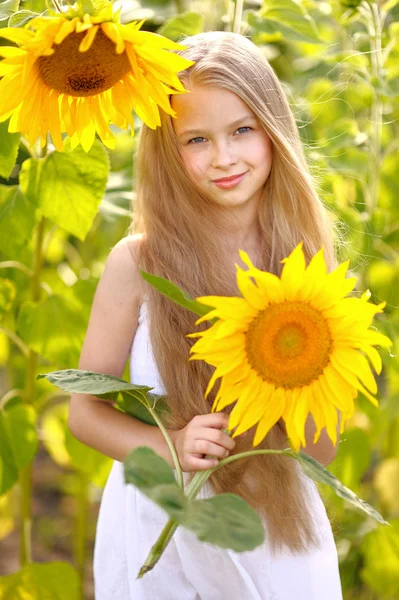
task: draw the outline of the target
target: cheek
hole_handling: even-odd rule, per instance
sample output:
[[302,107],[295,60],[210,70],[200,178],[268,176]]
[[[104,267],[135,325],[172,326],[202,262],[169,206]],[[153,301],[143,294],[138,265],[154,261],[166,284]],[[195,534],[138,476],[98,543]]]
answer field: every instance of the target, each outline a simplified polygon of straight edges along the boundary
[[204,157],[201,158],[200,155],[193,152],[182,150],[181,155],[183,162],[186,168],[189,173],[193,173],[197,175],[201,175],[206,171],[204,163]]
[[262,137],[264,136],[258,138],[252,146],[254,159],[256,160],[257,165],[271,165],[272,159],[272,142],[268,136]]

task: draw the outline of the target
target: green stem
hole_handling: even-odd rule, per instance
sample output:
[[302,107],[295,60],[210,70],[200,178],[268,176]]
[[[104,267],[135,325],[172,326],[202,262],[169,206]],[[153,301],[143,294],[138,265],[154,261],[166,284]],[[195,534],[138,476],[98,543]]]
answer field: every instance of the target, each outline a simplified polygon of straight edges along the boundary
[[[295,458],[295,453],[290,449],[277,450],[271,449],[260,449],[240,453],[230,456],[220,461],[216,467],[202,471],[198,471],[187,488],[186,495],[190,500],[195,499],[204,484],[214,471],[228,464],[240,459],[258,455],[271,454],[278,454],[290,456]],[[144,576],[148,571],[152,570],[159,560],[171,539],[175,531],[179,525],[175,520],[169,519],[156,542],[151,549],[137,576],[138,579]]]
[[75,540],[74,557],[76,566],[79,574],[80,596],[83,600],[84,594],[85,566],[87,554],[87,542],[88,520],[88,506],[89,478],[84,472],[78,472],[79,486],[77,501],[78,508],[77,512],[76,535]]
[[0,328],[0,332],[4,333],[21,351],[24,355],[26,357],[28,357],[30,350],[29,348],[18,335],[14,332],[13,331],[1,326]]
[[4,261],[0,262],[0,269],[7,268],[16,268],[20,270],[25,273],[28,277],[32,277],[33,273],[33,271],[26,266],[26,265],[18,261],[12,260],[8,260],[10,261]]
[[[163,424],[161,420],[153,408],[149,406],[146,407],[161,431],[165,439],[172,456],[175,467],[177,478],[177,482],[180,488],[184,487],[182,471],[178,458],[176,450],[169,434],[167,430]],[[127,392],[129,395],[129,391]],[[134,397],[134,395],[130,393]]]
[[[32,463],[23,468],[19,474],[21,514],[20,539],[20,557],[21,567],[31,562],[31,524],[32,520],[31,511],[32,485]],[[31,295],[33,302],[39,302],[41,293],[40,278],[43,257],[42,254],[42,248],[45,229],[45,218],[43,217],[37,226],[33,270],[31,281]],[[35,377],[37,368],[38,354],[29,348],[27,356],[26,377],[24,390],[26,403],[32,405],[35,403]]]

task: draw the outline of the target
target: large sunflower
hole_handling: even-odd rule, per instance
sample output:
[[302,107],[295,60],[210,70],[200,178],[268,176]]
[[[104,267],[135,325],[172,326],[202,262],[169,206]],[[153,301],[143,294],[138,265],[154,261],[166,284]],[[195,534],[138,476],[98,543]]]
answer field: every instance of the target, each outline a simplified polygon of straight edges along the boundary
[[377,386],[366,355],[379,375],[382,367],[381,358],[373,345],[389,346],[392,342],[384,335],[369,327],[376,313],[382,312],[386,302],[375,305],[368,302],[370,295],[368,290],[359,298],[345,297],[355,286],[356,278],[344,278],[350,261],[339,265],[335,270],[327,274],[324,258],[324,246],[314,255],[307,268],[301,242],[284,262],[281,277],[256,269],[245,252],[240,251],[240,257],[249,269],[244,271],[237,265],[237,283],[243,298],[210,296],[200,297],[198,301],[214,308],[196,323],[217,317],[217,321],[208,330],[188,335],[199,338],[192,347],[190,360],[203,360],[216,367],[206,391],[206,397],[219,377],[221,382],[212,410],[220,410],[237,401],[230,415],[229,426],[235,437],[257,424],[254,442],[255,446],[261,442],[275,423],[283,417],[292,447],[296,450],[306,445],[305,424],[308,415],[312,413],[317,429],[313,442],[316,443],[324,426],[333,444],[337,441],[338,410],[342,413],[341,432],[354,410],[354,399],[360,390],[375,406],[379,404],[372,394],[377,394]]
[[105,146],[114,148],[114,137],[109,128],[111,122],[121,127],[134,129],[132,110],[150,127],[155,129],[160,123],[159,106],[166,112],[175,117],[167,95],[186,91],[177,76],[178,72],[194,63],[165,49],[181,49],[185,47],[157,34],[139,30],[143,22],[123,25],[119,21],[119,12],[113,14],[112,3],[104,0],[100,10],[87,14],[77,3],[62,14],[50,11],[48,16],[34,18],[23,28],[0,28],[0,37],[16,43],[18,47],[0,46],[0,56],[4,57],[0,64],[0,123],[10,118],[9,131],[22,133],[32,145],[40,137],[43,147],[49,132],[57,149],[63,148],[62,132],[67,133],[71,138],[72,149],[80,143],[86,151],[90,150],[97,131]]

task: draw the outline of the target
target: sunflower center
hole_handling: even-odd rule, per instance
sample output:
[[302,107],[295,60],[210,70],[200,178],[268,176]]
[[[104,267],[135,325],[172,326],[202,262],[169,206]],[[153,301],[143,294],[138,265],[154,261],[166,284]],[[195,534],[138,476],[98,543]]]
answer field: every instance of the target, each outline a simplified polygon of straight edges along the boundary
[[287,302],[280,304],[270,305],[255,318],[250,325],[247,334],[246,348],[248,359],[251,365],[263,379],[280,387],[290,388],[308,385],[320,376],[329,362],[329,358],[332,350],[332,340],[329,328],[326,320],[320,312],[308,304],[297,302]]
[[79,46],[86,32],[73,33],[66,37],[62,43],[53,45],[54,53],[50,56],[40,56],[37,61],[39,72],[44,83],[54,90],[73,96],[89,96],[98,94],[114,86],[130,69],[130,63],[126,53],[116,54],[116,44],[104,34],[99,28],[90,48],[85,52],[79,52]]

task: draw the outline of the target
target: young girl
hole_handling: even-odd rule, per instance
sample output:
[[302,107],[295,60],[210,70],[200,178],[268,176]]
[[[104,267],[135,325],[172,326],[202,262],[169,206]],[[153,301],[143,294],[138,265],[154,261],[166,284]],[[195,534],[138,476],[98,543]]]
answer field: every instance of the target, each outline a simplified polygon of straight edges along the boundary
[[[171,414],[167,423],[187,482],[195,471],[213,466],[209,454],[220,458],[250,448],[254,430],[234,441],[221,430],[228,424],[228,413],[210,413],[213,396],[204,400],[204,392],[214,369],[201,361],[188,361],[191,339],[185,335],[196,330],[195,316],[158,293],[140,277],[139,268],[174,281],[194,297],[201,295],[239,295],[235,278],[238,249],[244,249],[259,268],[281,275],[281,262],[302,239],[308,262],[324,243],[328,270],[336,267],[331,229],[326,212],[312,184],[295,121],[279,81],[260,50],[246,38],[234,33],[208,32],[184,39],[182,55],[196,62],[179,76],[188,92],[170,96],[176,119],[162,112],[161,126],[154,130],[142,125],[137,154],[137,205],[130,233],[112,248],[96,292],[79,368],[121,376],[130,353],[131,382],[153,386],[155,393],[167,394]],[[261,513],[267,534],[265,543],[251,552],[238,553],[198,541],[195,535],[179,527],[156,567],[139,580],[136,575],[167,520],[167,515],[135,488],[124,483],[122,460],[137,446],[149,446],[174,465],[160,429],[142,423],[116,410],[111,403],[86,394],[73,394],[68,425],[79,440],[115,459],[103,495],[98,521],[94,560],[96,600],[336,600],[342,599],[336,548],[327,514],[314,483],[305,476],[296,460],[279,456],[260,456],[237,462],[215,472],[198,497],[203,498],[226,490],[240,495]],[[313,445],[314,421],[310,417],[306,425],[307,452],[326,465],[334,458],[335,450],[324,431],[317,444]],[[288,446],[283,423],[278,421],[260,447],[281,448]]]

